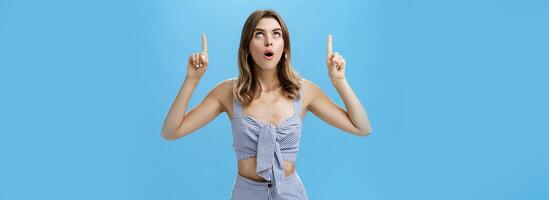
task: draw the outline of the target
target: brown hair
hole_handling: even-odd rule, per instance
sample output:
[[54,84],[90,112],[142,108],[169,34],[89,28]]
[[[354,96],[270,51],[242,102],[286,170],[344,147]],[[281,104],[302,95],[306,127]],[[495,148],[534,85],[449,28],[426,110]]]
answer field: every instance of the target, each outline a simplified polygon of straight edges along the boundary
[[299,74],[292,68],[290,63],[291,57],[290,40],[288,30],[284,22],[279,14],[272,10],[256,10],[248,17],[243,27],[238,54],[238,58],[239,74],[236,87],[233,93],[237,100],[243,104],[246,105],[252,102],[256,95],[255,92],[259,88],[259,94],[261,93],[262,89],[256,78],[253,74],[253,70],[255,66],[251,55],[247,56],[249,52],[249,45],[253,36],[253,32],[259,21],[263,18],[274,18],[280,24],[282,31],[282,37],[284,40],[284,47],[283,54],[277,66],[277,75],[284,94],[291,99],[299,99],[300,78]]

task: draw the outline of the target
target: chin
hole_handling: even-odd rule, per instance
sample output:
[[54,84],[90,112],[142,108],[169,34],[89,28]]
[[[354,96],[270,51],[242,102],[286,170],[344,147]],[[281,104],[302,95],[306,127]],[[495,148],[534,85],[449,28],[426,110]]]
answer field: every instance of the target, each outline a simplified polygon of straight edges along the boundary
[[276,69],[276,66],[264,66],[266,67],[261,66],[259,67],[263,70],[267,70]]
[[259,68],[261,68],[263,70],[265,70],[276,69],[277,65],[275,64],[265,63],[267,64],[263,64],[261,65],[260,63]]

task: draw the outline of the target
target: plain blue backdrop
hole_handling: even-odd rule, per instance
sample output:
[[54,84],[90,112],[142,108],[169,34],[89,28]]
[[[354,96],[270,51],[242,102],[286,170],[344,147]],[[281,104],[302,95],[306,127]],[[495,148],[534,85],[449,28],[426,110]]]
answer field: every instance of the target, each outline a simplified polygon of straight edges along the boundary
[[191,99],[189,108],[196,106],[210,89],[223,80],[237,75],[236,56],[242,27],[248,15],[256,9],[270,8],[278,11],[286,21],[291,35],[293,66],[303,77],[316,83],[339,105],[344,106],[329,80],[325,64],[326,36],[333,33],[335,49],[347,59],[347,78],[368,112],[374,131],[369,137],[357,137],[332,127],[310,113],[305,118],[297,168],[311,200],[332,199],[410,200],[512,199],[549,200],[548,71],[549,63],[549,2],[541,0],[483,0],[443,1],[426,0],[350,1],[178,1],[174,0],[138,1],[0,0],[0,200],[49,199],[229,199],[236,172],[236,161],[232,147],[230,124],[225,113],[189,136],[170,142],[159,136],[163,120],[184,79],[187,55],[200,49],[202,32],[208,35],[210,66]]

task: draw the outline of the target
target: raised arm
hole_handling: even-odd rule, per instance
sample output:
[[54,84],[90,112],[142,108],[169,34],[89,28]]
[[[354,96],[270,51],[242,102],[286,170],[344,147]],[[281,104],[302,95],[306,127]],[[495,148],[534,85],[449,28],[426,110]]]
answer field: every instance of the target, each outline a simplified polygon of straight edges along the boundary
[[172,105],[169,110],[164,122],[161,134],[166,140],[174,140],[190,133],[203,126],[212,120],[224,110],[219,99],[220,94],[220,85],[210,91],[200,104],[187,113],[185,113],[188,103],[192,95],[202,76],[208,68],[208,53],[207,40],[204,33],[202,36],[202,51],[190,55],[188,59],[187,70],[187,74],[183,83]]
[[327,60],[326,60],[331,81],[333,85],[345,104],[346,110],[341,108],[331,100],[329,98],[319,87],[309,82],[308,86],[311,96],[311,101],[309,108],[315,115],[332,125],[345,131],[360,136],[366,136],[370,134],[372,130],[367,114],[358,98],[345,78],[345,61],[342,56],[336,52],[332,54],[332,38],[330,34],[328,37]]

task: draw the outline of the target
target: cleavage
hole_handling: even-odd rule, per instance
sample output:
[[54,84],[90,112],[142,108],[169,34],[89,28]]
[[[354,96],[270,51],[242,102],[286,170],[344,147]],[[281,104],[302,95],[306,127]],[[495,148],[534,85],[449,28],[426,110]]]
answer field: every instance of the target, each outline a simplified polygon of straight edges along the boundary
[[295,110],[291,101],[282,100],[274,101],[271,102],[263,101],[260,99],[256,99],[246,107],[243,111],[244,115],[254,119],[261,122],[270,124],[276,126],[285,121],[291,118],[295,115]]

